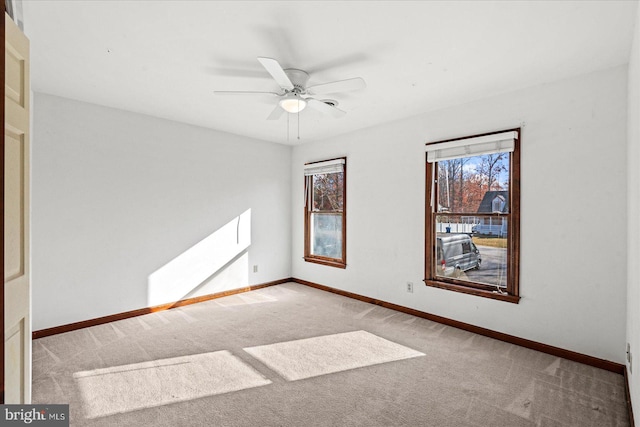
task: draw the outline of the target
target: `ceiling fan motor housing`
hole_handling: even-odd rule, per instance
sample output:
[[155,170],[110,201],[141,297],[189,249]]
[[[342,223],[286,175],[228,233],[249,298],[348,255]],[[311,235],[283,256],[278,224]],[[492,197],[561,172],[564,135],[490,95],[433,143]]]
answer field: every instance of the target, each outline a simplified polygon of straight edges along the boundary
[[292,92],[301,93],[306,93],[306,89],[309,78],[309,74],[303,70],[295,69],[285,69],[284,71],[287,76],[290,80],[294,87]]

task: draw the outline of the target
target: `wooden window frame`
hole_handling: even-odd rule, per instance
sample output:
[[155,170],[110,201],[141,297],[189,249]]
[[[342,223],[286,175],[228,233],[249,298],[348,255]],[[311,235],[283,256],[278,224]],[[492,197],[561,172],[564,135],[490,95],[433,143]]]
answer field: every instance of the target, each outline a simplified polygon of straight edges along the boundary
[[[345,269],[347,265],[346,262],[346,227],[347,223],[346,219],[347,215],[347,166],[346,157],[340,157],[316,162],[305,163],[305,165],[311,165],[315,163],[321,163],[325,161],[338,160],[344,160],[343,169],[343,208],[341,213],[342,217],[342,246],[341,251],[342,255],[341,259],[315,255],[311,253],[311,226],[312,228],[311,217],[312,213],[324,213],[317,211],[313,211],[309,208],[311,204],[310,200],[305,204],[304,209],[304,261],[339,268]],[[307,184],[305,176],[305,189]],[[335,212],[324,212],[327,213],[337,213]],[[312,188],[309,193],[312,194]]]
[[[431,202],[432,198],[432,193],[435,189],[434,173],[437,163],[426,162],[425,235],[425,275],[424,283],[428,286],[514,303],[519,303],[520,299],[519,281],[520,247],[520,178],[521,158],[520,150],[521,128],[510,129],[427,143],[427,145],[435,144],[491,135],[503,132],[516,131],[518,136],[514,141],[515,145],[514,150],[510,155],[509,176],[509,215],[501,213],[473,214],[475,216],[508,218],[507,231],[508,235],[507,260],[507,286],[506,291],[499,292],[496,286],[486,285],[475,282],[464,281],[453,278],[439,276],[435,274],[436,233],[435,226],[436,216],[443,213],[437,213],[438,197],[437,193],[433,195],[433,207]],[[460,215],[468,216],[469,213],[456,213]],[[447,215],[453,215],[457,214],[452,212]]]

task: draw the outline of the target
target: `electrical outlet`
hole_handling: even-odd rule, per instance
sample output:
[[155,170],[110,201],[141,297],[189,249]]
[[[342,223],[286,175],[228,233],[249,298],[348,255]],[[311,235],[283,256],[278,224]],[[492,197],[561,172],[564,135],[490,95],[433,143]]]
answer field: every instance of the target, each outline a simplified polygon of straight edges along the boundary
[[412,293],[413,293],[413,283],[411,282],[407,282],[407,292]]
[[253,273],[257,273],[258,271],[258,265],[253,265]]

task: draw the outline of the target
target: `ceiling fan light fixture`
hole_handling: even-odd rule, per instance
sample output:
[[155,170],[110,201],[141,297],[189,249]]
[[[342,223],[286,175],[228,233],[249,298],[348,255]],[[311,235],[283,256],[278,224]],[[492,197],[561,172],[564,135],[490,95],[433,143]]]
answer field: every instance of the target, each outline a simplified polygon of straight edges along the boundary
[[289,94],[279,101],[279,105],[288,113],[299,113],[305,108],[307,103],[304,99],[297,95],[293,94]]

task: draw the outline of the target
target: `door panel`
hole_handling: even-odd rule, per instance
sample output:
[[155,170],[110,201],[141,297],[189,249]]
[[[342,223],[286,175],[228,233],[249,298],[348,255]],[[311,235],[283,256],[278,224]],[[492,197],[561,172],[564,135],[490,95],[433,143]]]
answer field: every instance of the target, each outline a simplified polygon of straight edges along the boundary
[[4,241],[5,249],[4,264],[5,270],[4,279],[5,305],[4,310],[5,404],[31,403],[31,332],[30,301],[29,193],[29,41],[9,17],[5,14],[5,151]]
[[25,341],[25,335],[24,320],[22,320],[11,330],[5,335],[5,362],[8,367],[12,367],[15,369],[7,369],[5,380],[6,387],[5,394],[5,399],[6,403],[15,402],[22,402],[25,391],[24,387],[25,365],[24,367],[25,359],[23,356],[23,352]]
[[26,59],[7,42],[5,49],[5,96],[10,98],[18,105],[24,108],[25,106],[25,86],[28,82],[24,80],[25,74]]
[[18,135],[5,129],[5,188],[13,190],[5,193],[5,252],[4,256],[5,276],[5,282],[18,278],[24,274],[25,261],[26,257],[25,251],[24,232],[26,215],[23,197],[25,188],[24,175],[24,135]]

